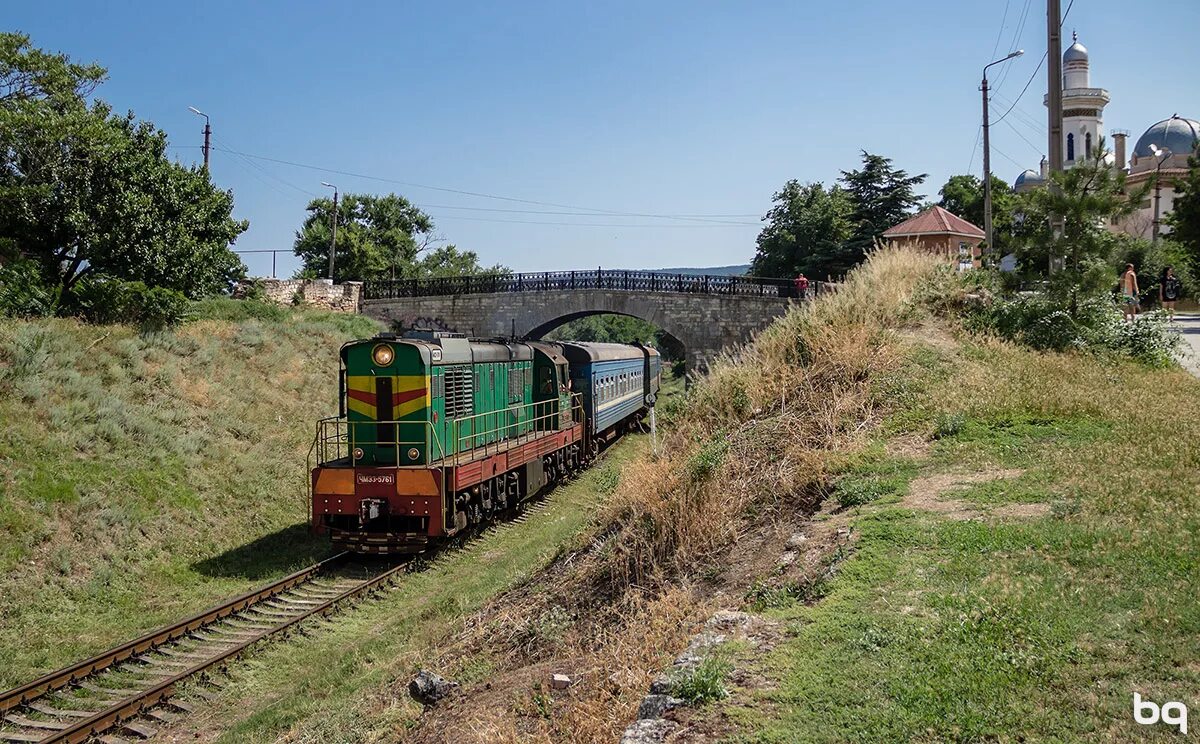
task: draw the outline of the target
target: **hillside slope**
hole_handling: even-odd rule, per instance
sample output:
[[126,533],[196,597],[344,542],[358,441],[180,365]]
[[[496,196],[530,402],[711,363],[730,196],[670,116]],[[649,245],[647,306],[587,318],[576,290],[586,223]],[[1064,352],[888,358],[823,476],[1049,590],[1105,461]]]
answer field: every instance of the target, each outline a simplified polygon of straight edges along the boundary
[[326,546],[307,537],[304,466],[315,419],[336,411],[336,353],[342,341],[375,333],[375,324],[362,318],[221,300],[200,305],[201,319],[170,332],[145,334],[126,326],[95,327],[66,319],[0,320],[0,659],[0,688],[6,688],[285,572],[326,552]]
[[[650,683],[718,610],[732,611],[756,631],[703,653],[708,660],[668,676],[668,690],[697,704],[669,710],[660,726],[672,742],[1019,741],[1127,741],[1146,735],[1172,738],[1170,729],[1139,729],[1128,713],[1132,690],[1156,701],[1188,700],[1195,688],[1199,619],[1193,597],[1200,552],[1200,382],[1183,373],[1080,354],[1046,354],[964,333],[955,318],[961,278],[924,255],[884,250],[852,274],[838,292],[788,314],[690,389],[683,404],[663,404],[658,452],[631,459],[583,531],[546,567],[486,602],[478,592],[438,604],[437,623],[414,645],[389,640],[410,635],[407,617],[428,599],[419,586],[399,590],[399,606],[370,609],[369,631],[333,631],[307,658],[338,658],[336,668],[279,676],[271,664],[249,664],[235,672],[212,719],[183,723],[176,740],[350,741],[461,742],[612,742],[634,718]],[[426,710],[407,699],[404,683],[422,666],[462,682],[455,697]],[[474,560],[444,565],[446,585],[474,587]],[[550,673],[567,673],[575,683],[563,691],[549,687]],[[479,544],[482,556],[504,555]]]

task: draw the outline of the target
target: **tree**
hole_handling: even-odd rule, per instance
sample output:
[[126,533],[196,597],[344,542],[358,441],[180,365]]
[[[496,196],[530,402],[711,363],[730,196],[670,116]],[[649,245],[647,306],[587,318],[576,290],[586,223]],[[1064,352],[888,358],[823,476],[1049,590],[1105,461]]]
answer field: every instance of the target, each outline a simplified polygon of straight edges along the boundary
[[765,217],[767,224],[757,237],[757,252],[750,271],[759,276],[793,277],[799,273],[820,276],[845,270],[839,257],[844,242],[850,238],[852,231],[850,219],[853,207],[845,191],[836,185],[827,190],[822,183],[801,184],[796,180],[790,180],[773,197],[774,204]]
[[107,78],[107,70],[96,64],[83,65],[72,62],[66,55],[48,53],[33,47],[29,36],[21,33],[0,33],[0,106],[10,107],[16,104],[34,101],[49,101],[56,110],[81,107],[86,99]]
[[[1081,299],[1108,291],[1114,280],[1112,260],[1118,242],[1104,226],[1133,212],[1146,195],[1149,186],[1127,194],[1125,173],[1103,161],[1104,147],[1102,140],[1092,157],[1064,171],[1051,174],[1052,187],[1030,192],[1023,206],[1028,227],[1017,257],[1038,266],[1048,266],[1050,256],[1065,258],[1065,269],[1050,275],[1050,290],[1055,299],[1075,313]],[[1058,215],[1063,221],[1063,232],[1056,238],[1048,228],[1048,215]]]
[[232,194],[214,188],[205,169],[185,167],[166,159],[167,136],[148,122],[138,122],[132,113],[117,117],[102,100],[88,105],[84,98],[105,78],[102,67],[72,64],[66,57],[32,49],[26,36],[0,33],[0,245],[38,265],[43,279],[56,290],[60,308],[69,309],[80,280],[143,282],[146,286],[173,289],[194,298],[226,289],[245,269],[229,246],[248,225],[232,219]]
[[[939,192],[941,199],[937,204],[958,216],[980,227],[985,226],[983,183],[981,178],[968,174],[951,176]],[[1003,255],[1010,246],[1012,229],[1013,211],[1017,203],[1016,196],[1005,182],[992,175],[993,228],[995,247],[994,255]]]
[[[339,200],[335,270],[335,281],[361,281],[369,279],[416,277],[415,264],[418,254],[433,241],[434,224],[430,217],[403,197],[393,194],[385,196],[346,194]],[[328,270],[332,207],[332,199],[318,197],[307,206],[308,215],[296,237],[293,252],[303,259],[306,273],[312,276],[327,276]]]
[[1176,194],[1171,212],[1167,215],[1166,220],[1172,229],[1171,238],[1182,246],[1189,256],[1194,271],[1200,275],[1200,148],[1188,158],[1188,170],[1186,175],[1175,182]]
[[429,252],[414,265],[415,276],[422,278],[435,278],[487,274],[504,275],[511,273],[507,267],[497,264],[490,267],[484,267],[479,263],[478,256],[474,251],[460,251],[455,245],[446,245]]
[[914,188],[924,182],[928,175],[909,176],[905,170],[893,168],[891,159],[862,150],[862,168],[852,171],[843,171],[841,181],[854,207],[850,218],[854,231],[837,256],[837,263],[843,272],[860,262],[884,231],[907,218],[922,201],[923,196],[915,193]]

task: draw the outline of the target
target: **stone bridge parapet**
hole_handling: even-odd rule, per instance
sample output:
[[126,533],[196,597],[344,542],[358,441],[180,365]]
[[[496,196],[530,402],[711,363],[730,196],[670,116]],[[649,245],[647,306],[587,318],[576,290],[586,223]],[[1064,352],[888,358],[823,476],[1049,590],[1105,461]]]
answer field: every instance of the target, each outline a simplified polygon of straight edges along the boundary
[[685,348],[688,371],[703,371],[721,349],[748,341],[753,334],[784,313],[794,300],[784,290],[767,294],[716,294],[590,288],[395,297],[362,300],[362,312],[398,330],[417,328],[459,332],[474,337],[514,337],[535,339],[568,321],[594,314],[615,314],[635,317],[648,321],[679,341]]

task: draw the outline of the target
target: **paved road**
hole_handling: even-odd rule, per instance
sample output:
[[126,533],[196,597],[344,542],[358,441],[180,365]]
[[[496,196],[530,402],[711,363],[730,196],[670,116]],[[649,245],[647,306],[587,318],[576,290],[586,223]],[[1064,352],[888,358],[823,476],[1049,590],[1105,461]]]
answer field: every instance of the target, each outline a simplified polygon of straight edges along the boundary
[[1176,322],[1185,343],[1184,355],[1180,362],[1193,374],[1200,377],[1200,314],[1176,314]]

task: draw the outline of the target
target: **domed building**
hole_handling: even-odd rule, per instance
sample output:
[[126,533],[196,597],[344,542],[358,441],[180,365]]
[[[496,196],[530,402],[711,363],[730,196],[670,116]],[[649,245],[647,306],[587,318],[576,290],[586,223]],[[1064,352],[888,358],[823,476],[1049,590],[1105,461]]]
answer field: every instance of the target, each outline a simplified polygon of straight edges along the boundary
[[[1171,227],[1161,221],[1172,210],[1175,197],[1175,181],[1186,175],[1189,157],[1200,147],[1200,122],[1181,117],[1176,114],[1149,127],[1138,139],[1129,160],[1127,184],[1131,190],[1139,188],[1158,175],[1157,197],[1153,189],[1134,214],[1122,220],[1116,227],[1122,232],[1138,237],[1151,238],[1154,233],[1156,200],[1160,235],[1169,234]],[[1124,137],[1121,136],[1117,148],[1117,165],[1123,168]]]
[[[1126,164],[1127,131],[1112,131],[1111,142],[1112,151],[1104,153],[1103,160],[1128,172],[1128,187],[1135,189],[1160,174],[1157,199],[1153,191],[1148,199],[1143,200],[1136,212],[1110,228],[1137,237],[1151,238],[1154,232],[1156,201],[1161,234],[1167,234],[1171,228],[1161,221],[1172,208],[1175,196],[1174,181],[1186,173],[1188,157],[1200,147],[1200,122],[1174,115],[1149,127],[1137,141]],[[1108,90],[1090,87],[1090,60],[1088,50],[1073,32],[1072,45],[1063,52],[1063,143],[1064,167],[1068,168],[1091,159],[1104,134],[1102,113],[1110,99]],[[1044,186],[1048,179],[1047,161],[1043,158],[1040,171],[1026,170],[1015,179],[1012,189],[1019,193]]]

